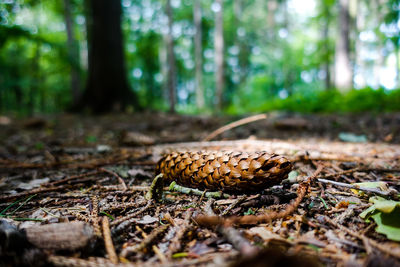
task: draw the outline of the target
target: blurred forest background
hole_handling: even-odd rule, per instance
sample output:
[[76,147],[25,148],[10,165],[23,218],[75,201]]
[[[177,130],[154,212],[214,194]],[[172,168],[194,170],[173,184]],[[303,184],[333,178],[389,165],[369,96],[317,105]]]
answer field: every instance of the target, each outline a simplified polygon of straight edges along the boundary
[[189,113],[203,113],[222,112],[233,114],[279,110],[306,112],[326,112],[393,111],[400,110],[400,41],[400,0],[164,0],[114,0],[0,0],[0,113],[26,115],[58,112],[69,110],[101,112],[118,111],[156,110]]

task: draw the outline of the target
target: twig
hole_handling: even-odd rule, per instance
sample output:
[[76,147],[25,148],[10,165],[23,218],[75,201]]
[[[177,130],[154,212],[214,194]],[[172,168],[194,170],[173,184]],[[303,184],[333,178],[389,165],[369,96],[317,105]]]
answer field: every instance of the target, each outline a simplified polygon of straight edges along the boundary
[[154,252],[157,256],[162,264],[166,264],[168,261],[166,257],[165,256],[156,245],[153,245],[152,248]]
[[182,240],[187,232],[189,231],[191,227],[190,222],[193,212],[193,210],[188,210],[186,213],[185,218],[183,224],[179,227],[177,232],[171,242],[168,251],[167,256],[170,257],[181,249],[182,245]]
[[386,192],[375,188],[370,188],[362,187],[358,185],[354,185],[345,183],[328,180],[319,178],[318,181],[319,182],[323,183],[327,183],[342,187],[359,190],[362,191],[370,193],[373,193],[382,196],[387,196],[391,194],[390,192]]
[[50,182],[46,184],[41,185],[43,186],[52,186],[64,183],[69,182],[73,180],[81,178],[90,176],[99,174],[99,171],[96,170],[96,171],[89,172],[76,175],[71,176],[57,181]]
[[227,214],[234,208],[239,204],[243,202],[247,199],[247,196],[241,196],[239,197],[224,210],[221,214],[223,216]]
[[37,188],[32,190],[26,191],[20,193],[9,195],[0,196],[0,202],[3,201],[7,201],[22,197],[35,194],[39,194],[43,193],[52,192],[60,190],[65,190],[63,189],[78,187],[82,185],[77,184],[72,186],[70,185],[64,185],[56,187],[42,188]]
[[97,196],[94,196],[91,198],[92,202],[92,206],[93,204],[91,215],[91,219],[93,226],[95,234],[97,237],[101,237],[101,232],[99,224],[99,220],[98,213],[99,210],[98,205],[98,201],[99,203]]
[[117,264],[118,263],[118,259],[113,243],[110,230],[109,219],[108,217],[103,217],[102,223],[103,235],[105,246],[107,253],[108,257],[113,264]]
[[[109,224],[112,226],[118,225],[123,223],[125,222],[129,223],[126,225],[121,225],[116,228],[121,228],[122,227],[123,229],[128,226],[129,226],[131,222],[128,221],[133,218],[142,213],[150,207],[153,202],[151,200],[147,202],[146,206],[145,206],[139,210],[138,211],[116,220],[113,221]],[[117,231],[117,229],[115,230]],[[118,229],[119,230],[121,229]]]
[[257,114],[259,115],[255,115],[238,120],[228,124],[224,126],[219,128],[211,133],[202,140],[203,141],[209,141],[211,140],[222,133],[236,127],[246,124],[256,121],[265,119],[267,118],[267,114]]
[[162,225],[152,231],[152,233],[144,238],[141,243],[135,246],[129,246],[125,248],[121,251],[120,256],[124,258],[128,257],[130,254],[138,252],[148,247],[162,234],[168,229],[169,225],[167,223],[166,225]]
[[324,219],[325,220],[332,225],[341,230],[346,232],[348,234],[359,239],[364,242],[368,242],[368,245],[370,245],[376,248],[389,255],[400,259],[400,253],[398,253],[389,247],[384,244],[379,243],[369,238],[350,229],[331,220],[329,217],[325,216]]
[[122,186],[122,190],[125,191],[128,189],[128,188],[124,180],[116,173],[105,168],[102,167],[98,169],[101,171],[109,174],[110,174],[117,178],[121,185]]
[[[226,238],[233,246],[233,247],[239,251],[241,255],[245,255],[246,257],[250,257],[254,255],[258,252],[258,249],[250,244],[248,240],[241,235],[239,231],[234,228],[230,226],[227,226],[219,225],[216,230]],[[214,199],[209,199],[206,204],[204,209],[207,215],[210,216],[216,216],[212,208],[212,206],[215,201]]]
[[310,184],[322,170],[324,166],[320,164],[315,172],[308,178],[304,182],[299,185],[297,192],[298,195],[296,199],[289,204],[286,209],[279,212],[271,212],[267,214],[259,215],[233,216],[228,218],[224,218],[217,216],[207,216],[201,215],[196,217],[195,220],[198,224],[206,226],[221,225],[226,225],[226,226],[234,224],[243,225],[250,225],[262,223],[267,223],[273,220],[286,217],[295,211],[301,202],[305,195],[308,189]]
[[[122,266],[119,264],[114,264],[107,259],[103,258],[91,258],[91,260],[86,260],[78,258],[61,256],[50,255],[47,259],[48,262],[55,266],[72,267],[80,267],[84,266],[89,267],[99,267],[104,266],[111,267]],[[123,266],[127,266],[129,265],[125,265]],[[136,265],[132,265],[130,266],[134,266]]]
[[210,198],[228,198],[231,196],[230,195],[225,193],[219,192],[206,192],[202,191],[198,189],[190,188],[178,185],[174,180],[170,185],[169,188],[170,191],[174,191],[186,194],[192,195],[196,195],[201,196],[204,194],[205,197]]

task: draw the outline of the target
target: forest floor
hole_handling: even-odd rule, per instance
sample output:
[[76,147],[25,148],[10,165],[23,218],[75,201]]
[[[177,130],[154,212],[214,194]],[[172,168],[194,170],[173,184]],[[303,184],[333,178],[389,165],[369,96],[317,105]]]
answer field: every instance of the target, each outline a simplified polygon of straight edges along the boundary
[[[256,266],[400,266],[400,114],[306,115],[283,113],[268,113],[267,118],[232,128],[228,127],[210,141],[203,141],[214,130],[240,118],[175,115],[156,113],[92,116],[66,114],[25,119],[0,118],[0,266],[30,265],[77,266],[242,266],[249,264]],[[261,151],[283,155],[292,161],[294,167],[287,180],[278,185],[256,192],[243,193],[198,191],[175,185],[152,183],[157,162],[166,152],[208,150],[252,152]],[[245,224],[241,218],[250,218]],[[202,215],[203,221],[197,220]]]

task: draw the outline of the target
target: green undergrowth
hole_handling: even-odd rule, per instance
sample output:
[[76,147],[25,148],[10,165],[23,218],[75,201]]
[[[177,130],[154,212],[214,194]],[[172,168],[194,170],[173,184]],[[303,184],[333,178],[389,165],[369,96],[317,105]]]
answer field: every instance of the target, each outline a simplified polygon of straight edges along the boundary
[[341,93],[336,90],[324,91],[310,90],[293,94],[284,99],[277,97],[264,97],[247,99],[246,97],[241,98],[226,109],[227,113],[232,114],[237,114],[249,112],[263,112],[277,110],[281,110],[306,113],[328,113],[339,112],[350,113],[365,112],[365,111],[378,113],[400,111],[400,89],[395,90],[391,90],[364,88],[366,89],[352,90],[347,93]]

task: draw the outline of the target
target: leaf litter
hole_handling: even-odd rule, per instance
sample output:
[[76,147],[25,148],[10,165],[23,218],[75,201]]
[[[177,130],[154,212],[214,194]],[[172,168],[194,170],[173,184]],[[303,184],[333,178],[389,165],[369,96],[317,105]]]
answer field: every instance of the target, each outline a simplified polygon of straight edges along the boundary
[[[80,266],[84,265],[169,266],[242,266],[246,264],[258,264],[263,267],[286,264],[307,266],[366,265],[378,259],[381,263],[399,264],[400,256],[400,201],[400,146],[395,134],[390,144],[379,138],[395,131],[392,123],[387,127],[370,127],[371,132],[364,132],[372,142],[358,143],[353,140],[338,141],[337,136],[343,132],[357,132],[356,125],[374,125],[374,120],[367,116],[339,118],[343,122],[341,128],[333,127],[336,117],[329,115],[304,115],[301,122],[307,121],[307,127],[277,127],[276,121],[268,118],[219,133],[218,141],[199,141],[210,135],[210,130],[231,122],[232,118],[211,118],[158,114],[109,115],[94,119],[90,117],[81,118],[61,117],[51,124],[44,121],[40,127],[28,127],[16,119],[1,126],[0,170],[2,183],[0,201],[0,235],[6,237],[1,246],[1,264],[8,266],[25,264],[29,265]],[[231,192],[223,199],[221,192],[201,192],[197,194],[185,187],[166,184],[152,186],[156,162],[165,153],[179,150],[213,150],[266,151],[286,155],[295,165],[288,179],[280,184],[256,193],[235,195]],[[291,209],[282,217],[265,222],[200,225],[196,219],[200,216],[217,216],[225,218],[255,218]],[[311,181],[303,197],[299,199],[301,184],[309,179],[319,166],[323,170]],[[50,241],[45,227],[50,227],[55,234]],[[81,241],[74,236],[83,231],[85,238]],[[70,239],[56,233],[71,232]],[[389,119],[396,121],[400,118],[394,113]],[[298,205],[291,204],[298,199]]]

